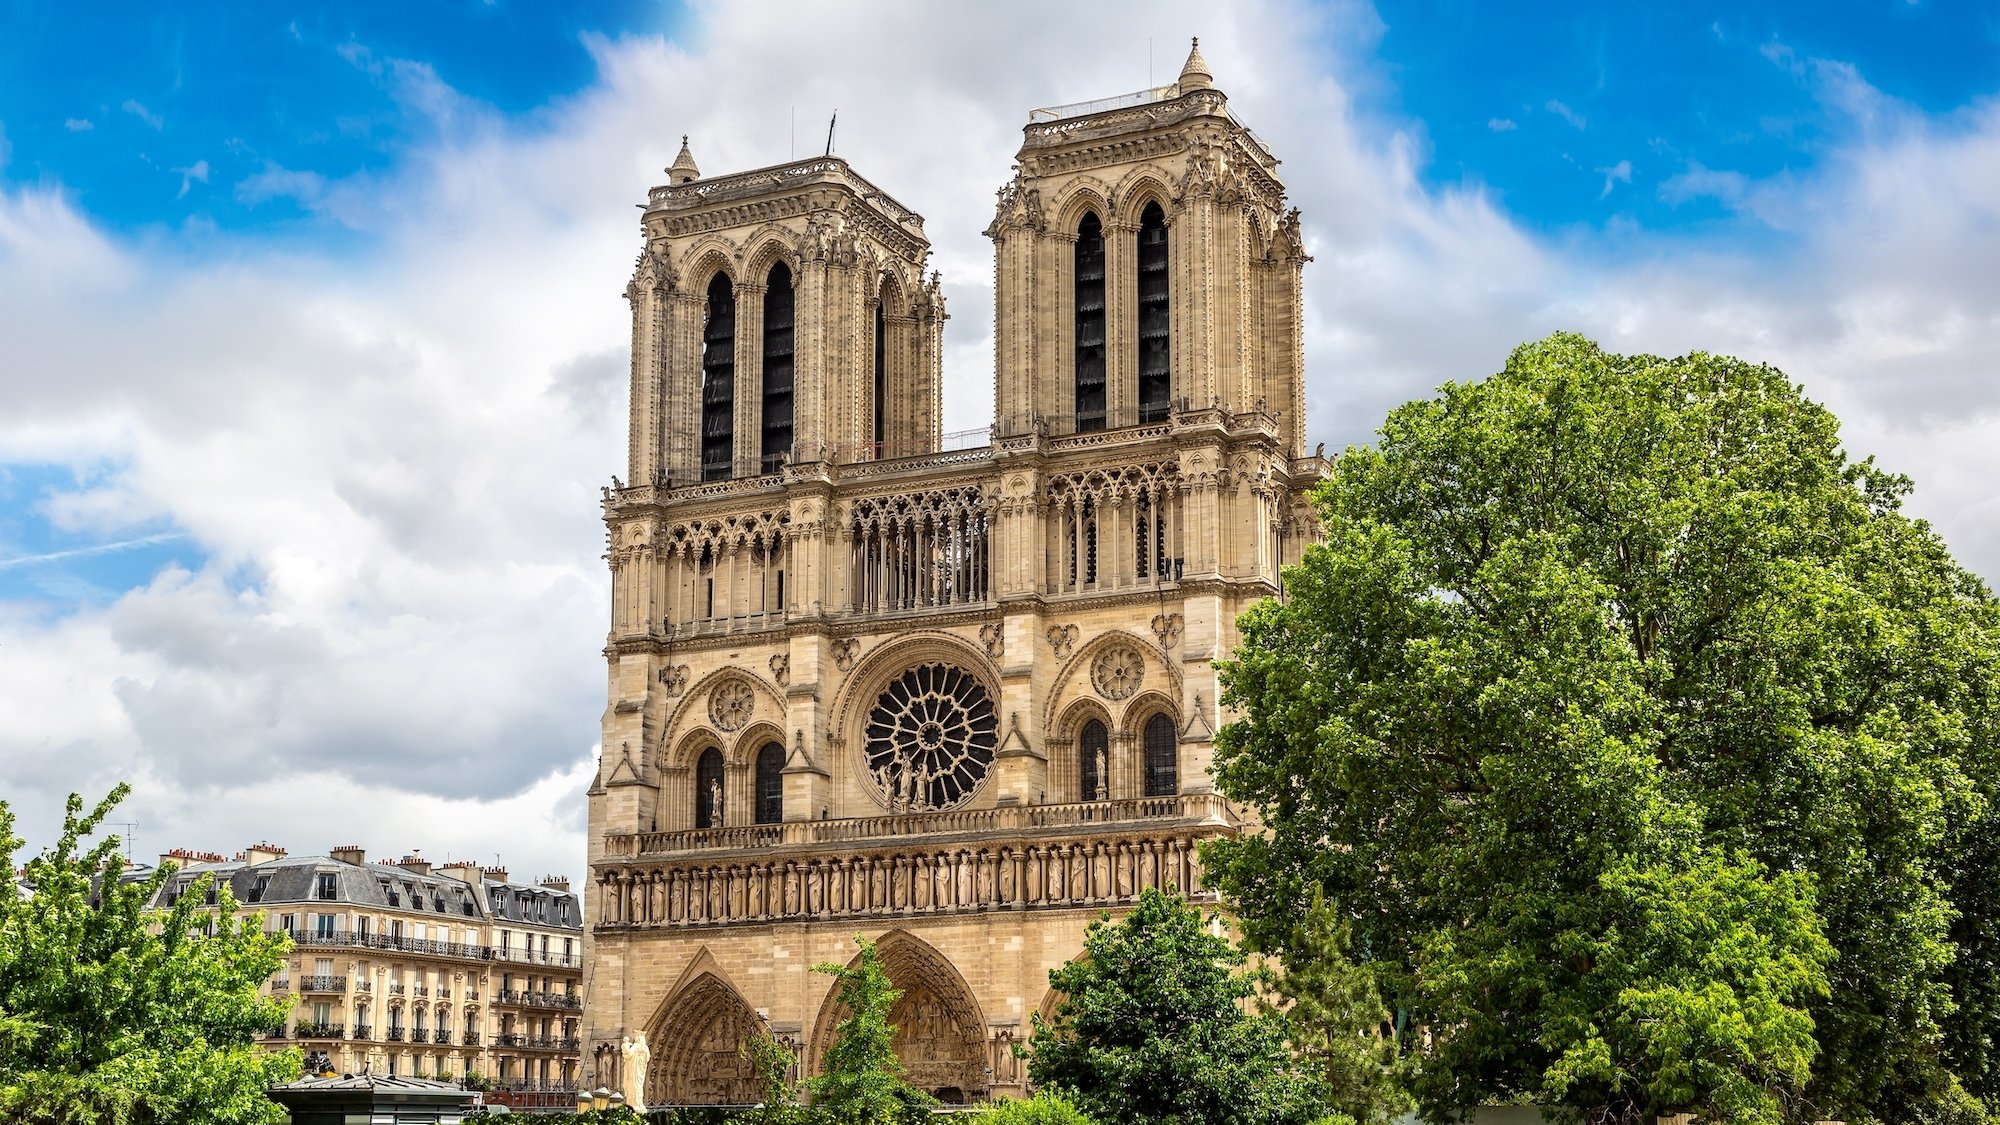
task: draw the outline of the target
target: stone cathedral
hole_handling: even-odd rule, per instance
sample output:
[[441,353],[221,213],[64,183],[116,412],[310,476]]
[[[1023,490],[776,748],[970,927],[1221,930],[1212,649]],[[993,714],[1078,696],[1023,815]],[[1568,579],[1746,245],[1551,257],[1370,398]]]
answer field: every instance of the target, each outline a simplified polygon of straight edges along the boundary
[[643,205],[643,248],[626,294],[632,314],[628,469],[603,498],[613,595],[601,770],[589,793],[587,1078],[618,1085],[625,1037],[645,1034],[648,1104],[743,1102],[756,1096],[737,1044],[761,1028],[795,1051],[800,1075],[815,1073],[841,1013],[815,963],[853,960],[857,933],[875,940],[897,988],[897,1048],[912,1081],[951,1101],[1024,1094],[1026,1072],[1012,1050],[1051,1002],[1047,972],[1078,953],[1086,924],[1156,886],[1202,899],[1197,844],[1242,824],[1207,777],[1219,714],[1214,663],[1236,644],[1235,618],[1258,599],[1281,594],[1280,572],[1319,532],[1306,495],[1326,466],[1304,443],[1300,226],[1265,145],[1232,116],[1197,49],[1174,84],[1095,102],[1033,111],[989,229],[995,256],[995,422],[974,439],[941,433],[943,296],[921,217],[835,156],[704,178],[687,146]]

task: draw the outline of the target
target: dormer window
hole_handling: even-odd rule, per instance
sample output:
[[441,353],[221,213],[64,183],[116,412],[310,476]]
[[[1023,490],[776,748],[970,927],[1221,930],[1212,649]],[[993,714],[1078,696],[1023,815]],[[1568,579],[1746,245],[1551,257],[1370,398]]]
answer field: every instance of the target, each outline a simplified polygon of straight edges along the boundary
[[318,873],[316,877],[315,898],[324,901],[332,901],[337,899],[336,876],[332,873]]
[[258,875],[255,879],[248,895],[248,901],[252,903],[260,902],[267,891],[270,879],[269,875]]

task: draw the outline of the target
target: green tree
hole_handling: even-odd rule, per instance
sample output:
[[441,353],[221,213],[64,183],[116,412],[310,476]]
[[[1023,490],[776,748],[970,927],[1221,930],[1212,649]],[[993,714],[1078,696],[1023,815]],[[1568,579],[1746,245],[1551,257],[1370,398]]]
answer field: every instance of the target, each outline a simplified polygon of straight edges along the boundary
[[1254,976],[1242,968],[1246,956],[1217,932],[1220,925],[1183,900],[1148,888],[1130,914],[1118,922],[1098,921],[1087,927],[1084,954],[1050,973],[1051,985],[1063,996],[1049,1022],[1036,1015],[1031,1040],[1030,1077],[1037,1086],[1060,1091],[1099,1125],[1125,1125],[1169,1121],[1193,1125],[1301,1125],[1322,1117],[1325,1097],[1315,1075],[1291,1056],[1284,1019],[1273,1012],[1253,1014],[1245,1009],[1256,988]]
[[1269,831],[1212,846],[1208,866],[1255,942],[1290,959],[1296,906],[1318,888],[1353,921],[1355,945],[1412,1032],[1411,1085],[1428,1111],[1518,1099],[1621,1112],[1697,1109],[1724,1120],[1926,1121],[1980,1111],[1971,1095],[1995,1092],[1995,745],[2000,687],[2000,609],[1929,528],[1900,511],[1910,483],[1842,452],[1836,419],[1777,371],[1721,356],[1617,357],[1572,334],[1520,347],[1500,374],[1394,410],[1374,447],[1347,450],[1317,498],[1327,540],[1287,573],[1287,594],[1246,614],[1238,660],[1224,671],[1224,699],[1244,715],[1218,737],[1218,786],[1260,810]]
[[1027,1100],[997,1100],[978,1112],[975,1118],[980,1125],[1094,1125],[1092,1119],[1056,1092],[1044,1090]]
[[1284,1014],[1296,1054],[1317,1067],[1332,1108],[1365,1125],[1388,1121],[1411,1107],[1397,1080],[1397,1048],[1391,1013],[1385,1005],[1371,967],[1351,960],[1351,927],[1315,887],[1314,896],[1289,931],[1284,947],[1293,959],[1273,980],[1276,996],[1264,998],[1265,1008]]
[[[145,906],[175,869],[166,864],[145,880],[125,885],[116,836],[77,852],[129,790],[122,784],[86,815],[80,797],[70,797],[60,840],[25,867],[32,896],[0,895],[0,1120],[25,1122],[224,1125],[284,1122],[286,1112],[264,1094],[269,1085],[297,1077],[301,1063],[296,1051],[276,1055],[254,1044],[253,1035],[283,1022],[287,1003],[261,997],[257,989],[284,961],[290,939],[261,932],[254,920],[238,923],[227,887],[221,888],[211,933],[201,884],[163,912]],[[21,840],[13,835],[13,812],[0,801],[0,847],[10,871]]]
[[813,1098],[812,1119],[842,1125],[891,1125],[915,1118],[935,1102],[928,1095],[908,1085],[904,1078],[904,1069],[893,1048],[894,1027],[888,1019],[900,992],[893,987],[873,943],[857,935],[860,954],[852,967],[831,963],[814,966],[814,971],[834,976],[836,1001],[845,1016],[835,1027],[833,1041],[823,1056],[821,1073],[808,1079],[805,1086]]

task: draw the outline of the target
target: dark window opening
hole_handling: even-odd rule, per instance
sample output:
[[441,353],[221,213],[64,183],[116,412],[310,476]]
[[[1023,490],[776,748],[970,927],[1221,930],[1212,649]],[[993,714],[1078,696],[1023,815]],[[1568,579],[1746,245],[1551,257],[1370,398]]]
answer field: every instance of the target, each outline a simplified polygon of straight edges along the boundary
[[1104,723],[1093,719],[1082,728],[1077,741],[1080,763],[1080,791],[1083,801],[1093,801],[1108,798],[1108,735]]
[[336,878],[334,874],[328,873],[319,873],[316,879],[316,899],[330,901],[336,899]]
[[1100,219],[1094,214],[1087,214],[1079,225],[1075,251],[1075,373],[1075,429],[1079,432],[1101,430],[1106,424],[1105,247]]
[[718,273],[709,285],[707,322],[705,327],[702,362],[701,475],[703,480],[727,479],[732,475],[734,403],[734,342],[735,314],[733,289],[727,275]]
[[777,472],[791,453],[794,428],[794,292],[791,272],[780,262],[770,272],[764,298],[762,432],[762,473]]
[[780,823],[783,818],[783,784],[784,748],[780,743],[772,742],[764,745],[759,751],[756,763],[756,799],[755,822],[759,824]]
[[886,385],[886,320],[882,304],[879,298],[875,308],[874,330],[873,385],[873,439],[876,458],[883,456],[883,445],[886,435],[885,417],[887,400]]
[[1153,716],[1144,727],[1145,795],[1149,797],[1175,795],[1178,790],[1177,765],[1177,739],[1173,720],[1165,712]]
[[1143,211],[1138,239],[1138,335],[1139,419],[1142,424],[1167,420],[1170,408],[1171,392],[1169,322],[1168,234],[1164,214],[1158,203],[1150,203]]
[[719,750],[711,748],[703,752],[698,761],[695,778],[695,827],[703,829],[719,826],[722,811],[721,804],[723,780],[723,760]]

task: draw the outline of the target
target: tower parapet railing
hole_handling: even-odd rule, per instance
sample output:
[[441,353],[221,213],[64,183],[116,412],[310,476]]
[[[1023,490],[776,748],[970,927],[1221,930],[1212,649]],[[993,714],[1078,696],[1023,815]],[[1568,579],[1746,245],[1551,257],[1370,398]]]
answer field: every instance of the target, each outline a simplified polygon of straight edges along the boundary
[[754,850],[830,844],[860,844],[909,838],[964,834],[1031,833],[1095,828],[1164,820],[1196,821],[1235,829],[1241,822],[1224,797],[1212,792],[1098,801],[953,810],[939,812],[656,832],[608,834],[605,838],[605,857],[612,860],[720,850]]

